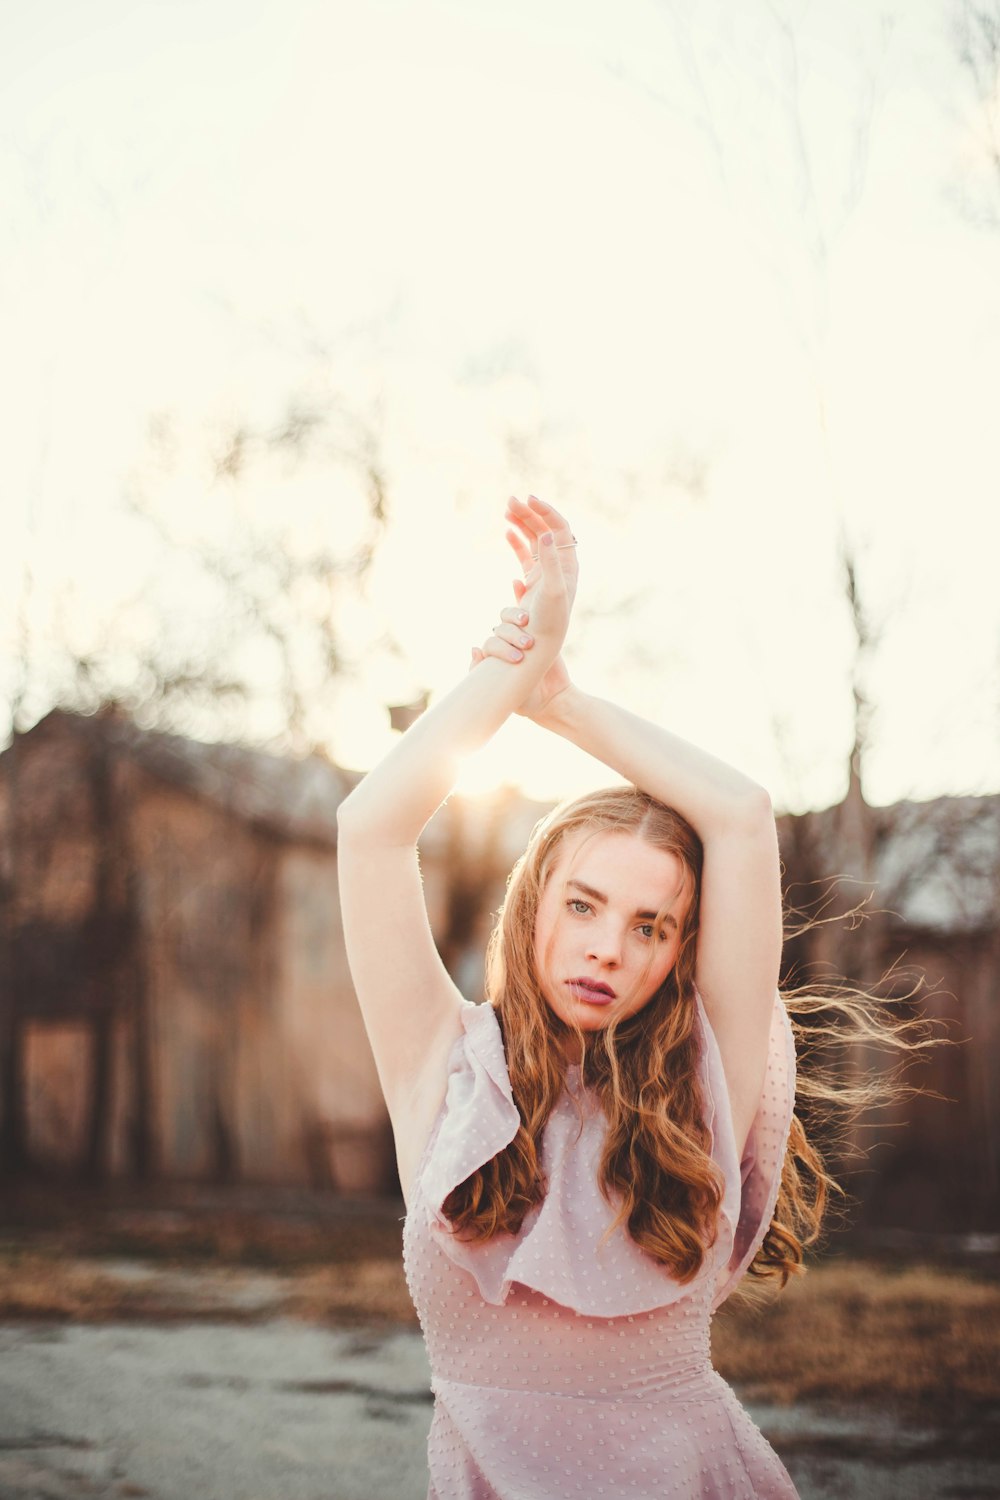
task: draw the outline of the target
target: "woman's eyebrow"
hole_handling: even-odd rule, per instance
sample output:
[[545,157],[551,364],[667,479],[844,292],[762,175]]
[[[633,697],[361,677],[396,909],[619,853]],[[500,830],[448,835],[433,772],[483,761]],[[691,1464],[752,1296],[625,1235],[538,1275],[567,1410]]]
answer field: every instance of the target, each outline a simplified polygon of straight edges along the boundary
[[[574,877],[567,880],[567,887],[571,886],[577,889],[599,904],[607,904],[608,897],[603,893]],[[655,922],[658,918],[658,913],[652,910],[636,911],[635,915],[641,919]],[[669,925],[676,929],[678,924],[673,916],[667,912],[661,919],[665,925]]]

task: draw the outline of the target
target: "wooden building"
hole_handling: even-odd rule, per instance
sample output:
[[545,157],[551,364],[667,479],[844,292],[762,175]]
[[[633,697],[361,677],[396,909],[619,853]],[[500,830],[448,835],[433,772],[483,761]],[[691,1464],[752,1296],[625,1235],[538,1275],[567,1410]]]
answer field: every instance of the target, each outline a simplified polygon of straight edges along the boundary
[[[393,1190],[395,1170],[387,1117],[344,955],[337,888],[336,809],[356,777],[317,757],[299,761],[142,730],[113,710],[90,718],[54,711],[0,756],[0,1149],[6,1169],[35,1174],[312,1185],[341,1192]],[[955,1044],[936,1052],[917,1080],[927,1091],[884,1117],[862,1122],[860,1137],[887,1142],[852,1185],[865,1223],[1000,1229],[1000,798],[948,798],[875,810],[850,797],[838,808],[778,821],[786,884],[794,904],[808,905],[840,874],[829,915],[876,891],[867,922],[821,925],[787,945],[786,978],[801,981],[839,972],[870,988],[889,970],[898,993],[920,972],[927,979],[918,1008],[948,1023]],[[510,868],[543,807],[508,789],[487,798],[449,800],[421,839],[421,862],[432,927],[443,958],[464,994],[478,998],[486,938]],[[879,1059],[858,1057],[854,1067],[878,1067]]]
[[[346,966],[337,892],[336,811],[355,778],[318,757],[296,762],[233,746],[200,744],[178,736],[146,732],[112,710],[91,718],[54,711],[0,756],[0,815],[3,892],[0,952],[0,1120],[7,1169],[79,1175],[312,1184],[343,1191],[388,1189],[396,1180],[390,1133],[372,1057]],[[422,844],[425,883],[436,934],[458,975],[469,970],[467,949],[482,943],[482,876],[457,884],[459,817],[448,811],[436,819]]]
[[[858,1122],[853,1143],[869,1157],[850,1178],[854,1220],[867,1227],[969,1233],[1000,1230],[1000,796],[952,797],[873,808],[850,796],[839,806],[778,822],[789,904],[828,919],[785,944],[786,979],[804,985],[837,977],[896,1000],[903,1017],[926,1018],[944,1045],[931,1050],[908,1075],[914,1092],[889,1108],[867,1112]],[[885,1067],[885,1055],[859,1048],[849,1061],[858,1076]]]

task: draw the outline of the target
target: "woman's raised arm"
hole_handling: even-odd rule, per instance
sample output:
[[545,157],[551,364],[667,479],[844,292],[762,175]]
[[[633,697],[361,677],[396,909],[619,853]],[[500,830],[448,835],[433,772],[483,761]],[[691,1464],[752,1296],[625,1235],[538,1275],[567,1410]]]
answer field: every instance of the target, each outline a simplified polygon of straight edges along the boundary
[[361,832],[367,845],[412,846],[425,825],[455,784],[460,758],[484,745],[533,689],[560,654],[576,589],[577,563],[570,530],[558,513],[536,501],[540,513],[547,512],[553,517],[553,528],[540,528],[537,554],[530,566],[519,609],[506,613],[531,621],[530,633],[516,628],[511,632],[520,651],[507,651],[508,659],[522,663],[515,674],[504,661],[492,661],[466,676],[404,734],[391,751],[342,802],[338,816],[341,829]]
[[[696,972],[696,981],[720,1045],[730,1091],[738,1145],[742,1147],[759,1102],[766,1063],[768,1035],[782,951],[782,915],[779,858],[775,823],[769,795],[760,785],[696,745],[616,705],[578,690],[559,658],[526,697],[519,711],[575,744],[687,819],[701,838],[704,850]],[[525,562],[541,521],[531,508],[514,501],[509,513],[519,530],[509,537],[520,560]],[[494,663],[509,643],[512,609],[505,609],[499,631],[479,650],[477,672]]]
[[445,1088],[447,1055],[460,1027],[461,998],[437,953],[426,912],[416,850],[419,833],[455,784],[461,757],[487,742],[557,659],[566,631],[576,583],[576,559],[564,523],[539,538],[538,557],[529,574],[522,610],[533,615],[530,639],[514,672],[509,660],[486,661],[428,710],[342,803],[338,813],[338,876],[347,956],[393,1126],[404,1192]]

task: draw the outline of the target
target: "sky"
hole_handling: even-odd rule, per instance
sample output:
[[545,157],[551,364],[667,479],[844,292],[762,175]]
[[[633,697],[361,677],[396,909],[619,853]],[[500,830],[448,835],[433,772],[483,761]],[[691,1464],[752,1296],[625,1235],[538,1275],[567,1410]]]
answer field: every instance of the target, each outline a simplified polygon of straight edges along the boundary
[[[211,458],[228,423],[269,431],[293,403],[343,409],[377,434],[389,517],[363,595],[341,588],[332,615],[353,675],[334,681],[305,652],[310,734],[343,764],[364,769],[392,743],[385,708],[456,682],[511,591],[502,517],[507,494],[535,492],[563,509],[580,541],[581,587],[566,657],[579,684],[664,724],[763,781],[782,808],[823,807],[843,795],[851,738],[853,637],[838,558],[846,537],[877,640],[864,665],[874,710],[864,782],[870,801],[1000,790],[1000,532],[995,434],[1000,343],[1000,225],[988,222],[991,186],[971,83],[956,59],[953,3],[919,0],[881,12],[855,0],[778,4],[438,0],[44,1],[0,16],[0,394],[4,416],[0,606],[8,698],[30,662],[23,715],[45,711],[61,646],[108,653],[127,679],[136,643],[171,635],[232,664],[261,687],[241,730],[267,743],[283,722],[273,650],[219,631],[217,599],[195,563],[200,548],[236,559],[250,534],[348,552],[365,530],[358,474],[321,445],[302,466],[261,451],[236,483],[216,479]],[[608,771],[530,724],[514,720],[464,772],[469,790],[509,780],[544,798],[608,782]],[[169,548],[129,509],[139,498],[174,538]],[[235,722],[205,713],[185,726],[209,739]]]

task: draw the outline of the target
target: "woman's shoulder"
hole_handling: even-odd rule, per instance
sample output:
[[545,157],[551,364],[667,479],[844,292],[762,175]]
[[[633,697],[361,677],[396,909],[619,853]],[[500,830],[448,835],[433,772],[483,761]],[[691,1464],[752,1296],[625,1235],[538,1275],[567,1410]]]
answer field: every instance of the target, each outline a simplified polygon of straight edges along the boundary
[[718,1306],[736,1287],[762,1245],[776,1207],[795,1104],[796,1061],[793,1032],[785,1004],[777,990],[772,1003],[764,1078],[745,1143],[739,1150],[733,1124],[731,1100],[720,1049],[702,998],[696,988],[695,995],[701,1041],[701,1084],[711,1142],[711,1152],[727,1183],[721,1211],[730,1248],[722,1266],[714,1306]]
[[[528,1211],[516,1233],[499,1232],[477,1241],[456,1233],[443,1208],[454,1189],[511,1143],[522,1123],[508,1073],[498,1015],[487,1006],[471,1008],[463,1014],[463,1034],[451,1057],[446,1098],[419,1169],[415,1186],[411,1235],[426,1235],[455,1266],[472,1277],[484,1301],[497,1306],[506,1302],[514,1285],[534,1291],[577,1313],[605,1318],[650,1311],[681,1300],[693,1292],[641,1249],[617,1220],[619,1203],[602,1190],[598,1176],[608,1128],[598,1090],[584,1086],[578,1069],[568,1069],[565,1088],[548,1117],[540,1143],[540,1162],[545,1182],[545,1195]],[[733,1169],[736,1200],[731,1209],[734,1221],[738,1210],[738,1169]],[[701,1281],[707,1299],[713,1290]],[[706,1263],[706,1279],[716,1269]]]
[[[514,1108],[500,1027],[494,1007],[487,1003],[475,1003],[463,999],[455,1014],[454,1025],[436,1041],[407,1107],[393,1123],[400,1183],[407,1206],[412,1202],[414,1184],[424,1169],[445,1115],[453,1121],[453,1131],[466,1130],[474,1141],[478,1130],[477,1118],[495,1114],[498,1099]],[[466,1177],[484,1163],[480,1162],[465,1173]]]

